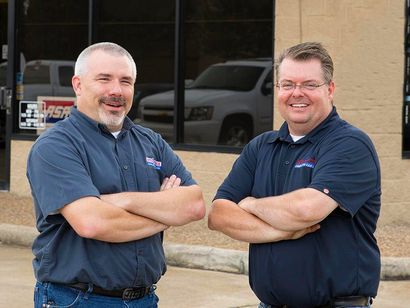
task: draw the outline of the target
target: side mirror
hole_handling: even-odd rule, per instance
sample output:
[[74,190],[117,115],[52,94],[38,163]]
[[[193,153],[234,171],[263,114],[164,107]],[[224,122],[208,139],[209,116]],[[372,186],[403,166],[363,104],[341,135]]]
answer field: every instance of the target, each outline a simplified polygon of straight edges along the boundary
[[185,79],[185,88],[187,88],[191,87],[194,81],[193,79]]

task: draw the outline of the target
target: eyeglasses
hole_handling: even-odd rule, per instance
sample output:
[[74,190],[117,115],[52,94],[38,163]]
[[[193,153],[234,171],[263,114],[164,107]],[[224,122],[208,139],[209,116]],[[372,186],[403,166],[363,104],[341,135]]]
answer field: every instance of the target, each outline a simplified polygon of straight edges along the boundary
[[324,85],[328,84],[328,82],[325,82],[321,84],[317,84],[319,83],[313,81],[309,81],[298,84],[293,82],[287,81],[282,81],[284,82],[279,82],[275,85],[280,89],[278,90],[289,91],[293,91],[298,87],[299,87],[301,91],[307,90],[308,91],[312,91]]

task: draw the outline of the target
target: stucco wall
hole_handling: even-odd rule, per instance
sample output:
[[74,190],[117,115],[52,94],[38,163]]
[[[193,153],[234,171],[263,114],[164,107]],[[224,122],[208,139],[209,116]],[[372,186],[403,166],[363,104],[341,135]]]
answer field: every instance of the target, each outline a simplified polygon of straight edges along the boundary
[[[275,33],[275,56],[284,48],[305,41],[321,41],[331,54],[334,61],[336,90],[334,103],[342,117],[346,120],[367,132],[374,142],[380,158],[382,171],[382,214],[380,220],[381,224],[410,221],[410,160],[403,160],[401,154],[403,92],[404,56],[404,36],[405,8],[404,1],[374,0],[277,0],[276,4]],[[278,128],[282,121],[275,105],[274,127]]]
[[10,192],[22,196],[31,196],[29,185],[26,176],[26,166],[27,158],[28,154],[33,142],[29,141],[11,140],[11,158],[10,167],[11,171],[10,178]]
[[[211,153],[203,152],[196,152],[176,151],[177,155],[181,158],[185,165],[191,172],[193,176],[204,191],[204,196],[209,206],[218,187],[222,182],[228,173],[234,161],[238,155],[232,154]],[[16,195],[25,196],[31,196],[28,182],[26,178],[26,163],[28,154],[33,142],[29,141],[25,141],[13,140],[11,146],[11,176],[10,191]]]
[[[336,85],[335,104],[343,118],[367,132],[374,142],[380,157],[382,169],[382,183],[383,187],[381,224],[397,222],[409,223],[410,219],[410,160],[401,159],[401,129],[402,95],[404,64],[403,46],[404,42],[404,1],[374,0],[276,0],[275,36],[275,55],[284,48],[303,41],[320,41],[328,48],[335,62],[335,81]],[[230,169],[237,155],[227,154],[177,151],[178,154],[202,187],[204,191],[208,206],[216,190]],[[26,157],[32,142],[24,141],[13,141],[11,151],[11,192],[21,195],[29,195],[29,190],[25,175]],[[274,127],[278,128],[283,121],[275,106]]]

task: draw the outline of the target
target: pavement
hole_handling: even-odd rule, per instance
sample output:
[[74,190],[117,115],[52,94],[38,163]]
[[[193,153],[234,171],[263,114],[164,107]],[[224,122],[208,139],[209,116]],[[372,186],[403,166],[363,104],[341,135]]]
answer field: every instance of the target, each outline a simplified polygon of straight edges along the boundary
[[[172,244],[165,244],[165,250],[169,267],[167,272],[158,284],[157,293],[160,299],[159,307],[169,308],[182,307],[212,307],[240,308],[257,307],[258,300],[249,288],[247,273],[247,253],[240,251],[201,246],[195,246]],[[33,274],[31,263],[33,256],[30,247],[37,232],[34,228],[0,223],[0,307],[33,307],[33,288],[35,280]],[[410,258],[384,258],[382,262],[382,281],[380,282],[379,293],[372,308],[404,308],[410,306]]]

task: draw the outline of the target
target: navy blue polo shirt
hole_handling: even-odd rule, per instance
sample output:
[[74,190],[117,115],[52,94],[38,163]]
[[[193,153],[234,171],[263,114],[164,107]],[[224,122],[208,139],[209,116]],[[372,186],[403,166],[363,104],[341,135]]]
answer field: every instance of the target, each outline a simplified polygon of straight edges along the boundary
[[130,191],[153,192],[159,191],[163,178],[174,174],[181,178],[183,185],[191,185],[195,182],[180,160],[165,141],[157,134],[150,130],[134,124],[130,119],[126,118],[121,132],[116,138],[102,125],[89,118],[73,107],[70,117],[60,122],[40,136],[31,149],[28,160],[27,175],[31,186],[35,207],[37,226],[40,234],[33,243],[33,252],[35,256],[33,263],[36,280],[43,282],[47,281],[60,283],[89,282],[106,289],[115,289],[136,286],[148,286],[157,282],[166,270],[166,266],[162,242],[163,232],[140,240],[122,243],[111,243],[79,237],[58,210],[66,205],[82,197]]
[[215,199],[227,199],[237,203],[247,196],[259,198],[281,195],[302,188],[313,188],[325,193],[336,201],[340,206],[321,222],[319,230],[296,240],[286,240],[272,243],[250,244],[249,253],[249,277],[251,288],[263,303],[275,305],[287,305],[306,308],[327,303],[329,299],[339,296],[356,295],[376,296],[380,273],[380,255],[374,234],[380,209],[380,169],[377,155],[371,141],[366,134],[341,119],[334,108],[326,120],[303,138],[296,142],[291,139],[286,122],[278,132],[267,132],[254,139],[245,147],[228,176],[218,190]]

